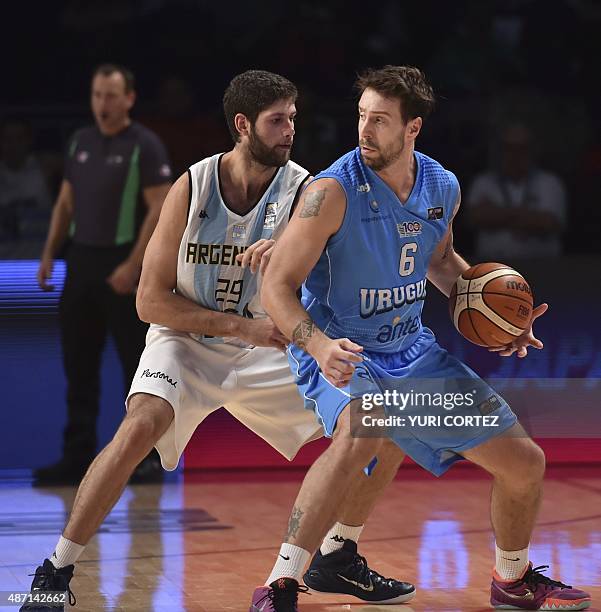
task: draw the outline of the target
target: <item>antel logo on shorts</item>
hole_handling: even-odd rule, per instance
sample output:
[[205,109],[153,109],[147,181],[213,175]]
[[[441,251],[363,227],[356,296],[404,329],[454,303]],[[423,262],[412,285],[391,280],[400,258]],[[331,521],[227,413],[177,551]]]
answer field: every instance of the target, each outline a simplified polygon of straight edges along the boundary
[[145,369],[142,374],[141,377],[155,378],[164,379],[175,388],[177,384],[177,381],[173,381],[168,375],[160,371],[152,372],[148,369]]

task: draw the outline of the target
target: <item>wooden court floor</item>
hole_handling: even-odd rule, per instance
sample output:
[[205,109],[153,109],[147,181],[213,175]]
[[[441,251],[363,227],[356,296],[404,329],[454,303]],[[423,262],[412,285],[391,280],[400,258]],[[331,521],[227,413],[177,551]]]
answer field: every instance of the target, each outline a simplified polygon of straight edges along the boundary
[[[209,476],[162,485],[130,487],[85,552],[71,584],[78,601],[76,610],[196,611],[201,612],[246,611],[254,586],[263,583],[273,563],[299,481],[293,475],[275,479],[245,473]],[[419,478],[403,470],[376,507],[361,537],[360,550],[381,573],[417,583],[417,597],[407,606],[369,606],[343,596],[302,595],[299,609],[306,612],[447,611],[488,611],[488,588],[493,560],[493,545],[488,518],[489,481],[485,478]],[[601,611],[601,476],[599,468],[559,470],[548,476],[542,510],[530,553],[535,565],[550,564],[552,577],[588,590],[594,595],[591,611]],[[35,566],[52,551],[75,493],[72,488],[34,489],[25,481],[0,484],[0,591],[28,590]]]

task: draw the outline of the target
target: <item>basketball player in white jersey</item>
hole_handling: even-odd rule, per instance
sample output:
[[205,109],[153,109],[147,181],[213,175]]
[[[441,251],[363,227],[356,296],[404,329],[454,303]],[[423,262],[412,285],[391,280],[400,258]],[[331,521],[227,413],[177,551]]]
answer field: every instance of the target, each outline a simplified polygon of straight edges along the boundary
[[[286,224],[309,172],[289,160],[293,140],[297,89],[284,77],[263,71],[249,71],[233,78],[224,96],[224,111],[236,146],[230,152],[210,157],[192,166],[173,186],[165,201],[159,221],[146,251],[137,298],[138,312],[142,320],[151,323],[145,349],[127,399],[127,415],[113,439],[92,463],[78,490],[71,516],[53,554],[37,569],[31,591],[68,591],[75,563],[119,497],[135,467],[154,445],[158,450],[164,469],[173,470],[196,427],[212,412],[222,406],[290,460],[303,444],[323,434],[313,412],[304,409],[284,353],[287,341],[262,309],[258,300],[261,269],[266,267],[272,246]],[[386,580],[368,568],[363,557],[341,550],[346,539],[355,541],[378,495],[396,473],[402,457],[391,444],[390,457],[383,451],[378,457],[378,467],[370,477],[362,476],[347,494],[336,523],[324,539],[321,551],[330,564],[340,558],[339,574],[353,583],[358,568]],[[276,577],[269,589],[264,611],[294,609],[298,590]],[[387,578],[389,603],[413,597],[414,585]],[[21,610],[45,610],[37,604],[25,604]],[[296,564],[298,560],[284,558],[283,576],[287,576],[287,563]],[[357,588],[357,596],[369,601],[369,594]]]

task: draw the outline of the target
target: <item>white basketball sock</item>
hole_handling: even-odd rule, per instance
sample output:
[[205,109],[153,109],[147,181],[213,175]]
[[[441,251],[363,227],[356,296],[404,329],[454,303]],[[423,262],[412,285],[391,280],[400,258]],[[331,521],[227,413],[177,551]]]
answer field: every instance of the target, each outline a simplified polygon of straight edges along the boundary
[[56,569],[59,569],[75,563],[78,559],[86,547],[76,543],[61,536],[54,552],[49,559]]
[[357,543],[364,526],[351,526],[336,522],[335,524],[326,535],[320,547],[320,551],[322,555],[326,555],[341,549],[343,546],[345,540],[351,540]]
[[529,563],[529,547],[515,551],[504,551],[495,545],[496,557],[495,568],[496,572],[503,580],[512,581],[518,580],[523,574]]
[[264,585],[269,585],[274,581],[280,578],[286,577],[294,579],[301,583],[305,566],[310,556],[309,552],[297,546],[283,542],[280,549],[276,563],[273,568],[271,574]]

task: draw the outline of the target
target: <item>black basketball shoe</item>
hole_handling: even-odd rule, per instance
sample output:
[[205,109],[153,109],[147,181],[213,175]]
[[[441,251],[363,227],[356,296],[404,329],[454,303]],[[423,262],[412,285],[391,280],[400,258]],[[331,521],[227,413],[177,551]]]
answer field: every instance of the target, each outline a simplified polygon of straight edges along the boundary
[[257,587],[253,594],[250,608],[250,612],[298,612],[298,593],[305,593],[309,590],[304,586],[300,586],[295,579],[283,577],[273,581],[270,585]]
[[76,459],[64,457],[56,463],[33,470],[33,479],[32,486],[36,487],[55,486],[71,486],[78,485],[81,481],[93,459]]
[[160,456],[154,447],[150,452],[140,463],[134,471],[129,480],[129,484],[155,484],[163,482],[163,476],[164,472],[160,460]]
[[64,612],[64,607],[67,600],[72,607],[76,602],[75,597],[69,587],[69,583],[73,575],[74,569],[74,565],[70,565],[60,569],[56,569],[49,559],[45,559],[42,566],[37,567],[32,583],[30,593],[31,601],[27,602],[20,607],[20,612]]
[[377,604],[394,604],[407,602],[415,596],[415,586],[410,583],[398,581],[392,578],[385,578],[368,567],[366,559],[357,553],[357,546],[355,542],[347,539],[340,550],[324,555],[318,550],[312,560],[309,568],[303,577],[304,583],[310,590],[327,593],[342,593],[354,596],[366,602]]

